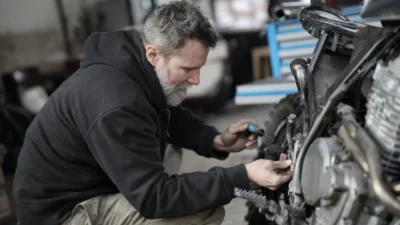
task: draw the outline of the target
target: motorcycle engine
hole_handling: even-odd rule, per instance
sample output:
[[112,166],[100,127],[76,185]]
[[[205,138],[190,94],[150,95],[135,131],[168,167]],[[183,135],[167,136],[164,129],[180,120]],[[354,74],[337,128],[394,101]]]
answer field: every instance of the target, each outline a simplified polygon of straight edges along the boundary
[[398,71],[400,71],[400,57],[397,57],[386,65],[383,63],[379,63],[376,68],[373,78],[374,79],[367,105],[366,128],[371,135],[380,146],[382,150],[381,154],[382,160],[382,168],[386,174],[387,182],[396,182],[400,181],[400,98],[400,76]]
[[[354,159],[349,150],[353,143],[348,132],[342,127],[337,134],[330,137],[319,137],[311,145],[306,155],[302,169],[301,183],[305,202],[314,208],[311,224],[372,224],[389,224],[390,216],[374,195],[368,175]],[[400,57],[388,63],[379,62],[373,74],[373,81],[367,101],[367,112],[365,118],[365,129],[380,147],[381,151],[382,167],[388,182],[400,182],[400,77],[397,71],[400,71]]]
[[344,149],[340,140],[335,137],[319,138],[314,141],[307,154],[303,166],[301,182],[306,203],[311,206],[315,207],[312,225],[338,224],[380,224],[378,223],[371,223],[368,221],[379,221],[379,218],[373,218],[374,216],[363,212],[369,193],[369,185],[364,172],[357,163],[352,160],[349,153]]

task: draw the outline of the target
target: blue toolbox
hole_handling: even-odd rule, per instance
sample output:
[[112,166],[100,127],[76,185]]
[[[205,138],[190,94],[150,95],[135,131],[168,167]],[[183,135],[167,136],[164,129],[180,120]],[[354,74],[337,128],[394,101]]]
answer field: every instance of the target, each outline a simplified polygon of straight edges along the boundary
[[[304,30],[299,20],[286,20],[288,21],[271,22],[266,25],[268,47],[270,51],[269,57],[270,59],[272,77],[267,78],[236,86],[235,103],[239,105],[248,104],[266,104],[275,103],[289,94],[298,92],[293,78],[290,74],[290,64],[294,58],[307,58],[311,57],[318,40]],[[346,7],[340,11],[352,21],[360,21],[375,26],[381,26],[380,21],[372,20],[363,20],[360,16],[362,5],[350,7]]]

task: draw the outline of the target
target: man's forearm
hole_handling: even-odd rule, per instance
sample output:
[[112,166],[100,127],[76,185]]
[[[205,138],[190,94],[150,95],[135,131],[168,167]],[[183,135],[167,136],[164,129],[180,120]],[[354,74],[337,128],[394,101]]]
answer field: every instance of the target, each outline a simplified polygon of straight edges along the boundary
[[169,143],[177,145],[181,147],[193,150],[201,156],[218,158],[219,159],[224,159],[228,157],[229,153],[225,151],[224,145],[223,145],[221,140],[220,133],[216,128],[205,124],[202,120],[195,116],[188,110],[181,107],[171,107],[171,117],[169,129],[170,136]]

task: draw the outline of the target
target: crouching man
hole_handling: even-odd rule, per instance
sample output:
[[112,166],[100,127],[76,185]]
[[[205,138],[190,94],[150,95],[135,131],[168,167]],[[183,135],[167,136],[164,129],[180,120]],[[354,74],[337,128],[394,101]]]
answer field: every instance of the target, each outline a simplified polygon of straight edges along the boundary
[[229,168],[215,167],[205,172],[196,172],[179,175],[168,175],[163,164],[167,143],[193,150],[198,154],[207,158],[226,159],[228,155],[257,145],[256,137],[246,132],[248,120],[241,120],[221,132],[199,120],[188,110],[180,106],[188,88],[200,82],[200,69],[205,64],[209,50],[216,45],[218,38],[217,33],[195,5],[180,1],[158,7],[147,20],[141,33],[134,29],[92,34],[86,41],[83,48],[84,56],[80,69],[60,86],[37,115],[26,133],[25,141],[20,154],[13,187],[14,196],[17,202],[18,221],[22,225],[83,225],[186,224],[220,224],[224,217],[223,206],[232,200],[235,187],[248,189],[250,181],[273,190],[288,181],[291,176],[274,173],[275,169],[284,169],[290,166],[289,159],[276,162],[260,160],[247,164],[240,164]]

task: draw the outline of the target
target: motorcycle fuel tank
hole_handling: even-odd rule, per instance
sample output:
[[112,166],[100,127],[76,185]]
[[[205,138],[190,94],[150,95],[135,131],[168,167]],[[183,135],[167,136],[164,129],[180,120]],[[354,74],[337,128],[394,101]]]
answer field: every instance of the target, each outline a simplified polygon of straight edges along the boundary
[[365,3],[362,9],[361,16],[363,18],[373,18],[383,20],[400,20],[400,1],[398,0],[365,0]]

